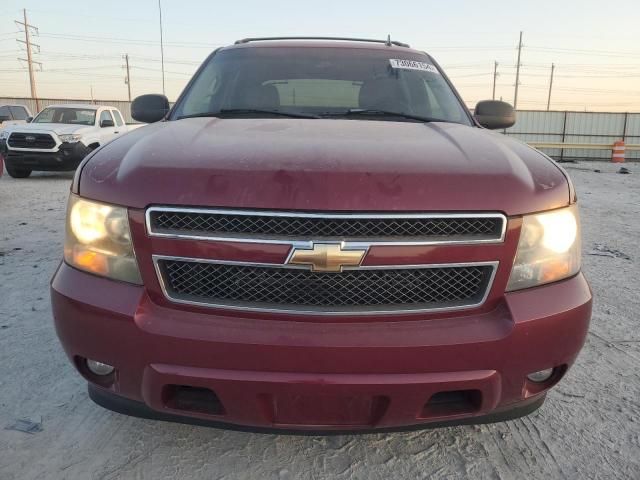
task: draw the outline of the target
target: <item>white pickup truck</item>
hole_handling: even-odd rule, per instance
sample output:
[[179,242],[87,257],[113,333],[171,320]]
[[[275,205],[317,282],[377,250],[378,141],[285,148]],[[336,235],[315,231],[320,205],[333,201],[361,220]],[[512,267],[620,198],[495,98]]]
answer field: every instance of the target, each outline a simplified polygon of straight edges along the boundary
[[0,104],[0,130],[13,125],[28,123],[33,116],[27,107],[23,105],[5,104]]
[[85,104],[63,104],[46,107],[29,124],[13,125],[0,131],[0,148],[4,150],[5,166],[8,174],[15,178],[26,178],[34,171],[73,171],[88,153],[129,130],[121,114],[116,107]]

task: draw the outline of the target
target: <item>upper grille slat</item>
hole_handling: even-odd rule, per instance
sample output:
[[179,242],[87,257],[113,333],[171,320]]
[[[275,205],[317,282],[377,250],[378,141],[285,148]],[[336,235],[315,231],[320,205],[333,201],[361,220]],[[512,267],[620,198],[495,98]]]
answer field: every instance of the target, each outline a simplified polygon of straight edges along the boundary
[[[8,141],[8,145],[13,148],[49,149],[55,148],[56,143],[52,136],[48,134],[38,133],[28,133],[14,132],[10,134]],[[33,140],[27,140],[27,137],[33,137]]]
[[154,208],[149,211],[149,229],[152,234],[188,236],[200,236],[238,238],[256,238],[292,240],[314,240],[333,239],[358,241],[377,240],[418,241],[422,240],[463,241],[498,241],[502,239],[505,223],[504,216],[487,214],[451,215],[397,215],[389,214],[364,216],[360,215],[338,214],[317,215],[311,214],[263,213],[263,214],[232,211],[183,210]]
[[481,304],[490,285],[494,270],[494,265],[475,265],[346,270],[339,274],[318,273],[303,269],[285,268],[274,266],[241,265],[178,259],[160,259],[156,262],[168,296],[173,300],[227,307],[241,307],[247,309],[290,311],[316,311],[322,313],[368,313],[378,311],[406,311],[457,308]]

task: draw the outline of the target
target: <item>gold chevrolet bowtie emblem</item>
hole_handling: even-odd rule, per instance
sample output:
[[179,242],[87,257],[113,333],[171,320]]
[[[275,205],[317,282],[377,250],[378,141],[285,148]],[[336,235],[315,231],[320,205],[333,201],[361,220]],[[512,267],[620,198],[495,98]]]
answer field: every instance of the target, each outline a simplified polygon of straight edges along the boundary
[[311,266],[311,270],[315,272],[341,272],[344,266],[359,266],[366,252],[366,249],[343,250],[340,244],[314,244],[313,249],[307,249],[295,248],[287,264]]

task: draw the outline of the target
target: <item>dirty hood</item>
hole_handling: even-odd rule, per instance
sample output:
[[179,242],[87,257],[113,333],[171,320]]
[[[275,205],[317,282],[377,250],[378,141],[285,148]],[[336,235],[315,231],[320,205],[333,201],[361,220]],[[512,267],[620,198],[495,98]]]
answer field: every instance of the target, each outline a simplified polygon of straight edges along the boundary
[[424,123],[333,119],[238,119],[195,118],[155,124],[135,130],[99,150],[85,165],[81,173],[78,187],[80,195],[97,200],[138,208],[154,205],[169,205],[334,211],[500,211],[510,215],[543,210],[569,204],[569,187],[563,171],[551,161],[526,145],[497,133],[478,128],[448,123]]

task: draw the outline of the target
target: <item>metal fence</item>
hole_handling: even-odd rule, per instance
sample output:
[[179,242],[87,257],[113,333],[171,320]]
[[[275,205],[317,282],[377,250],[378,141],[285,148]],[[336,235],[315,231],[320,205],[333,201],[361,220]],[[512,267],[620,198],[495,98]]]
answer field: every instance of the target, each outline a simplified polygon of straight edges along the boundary
[[[640,144],[640,113],[617,113],[595,112],[518,110],[516,124],[504,132],[506,135],[513,136],[527,142],[599,144],[607,143],[611,144],[618,139],[630,144]],[[570,149],[540,149],[554,158],[561,160],[584,159],[610,159],[612,153],[608,150]],[[122,112],[127,123],[136,123],[130,116],[130,102],[118,100],[55,99],[39,99],[39,104],[41,109],[49,105],[65,103],[89,103],[114,106]],[[28,106],[33,113],[37,112],[35,99],[29,98],[18,98],[0,97],[0,104],[22,104]],[[640,160],[640,151],[627,151],[626,156],[628,160]]]
[[[640,144],[640,113],[577,112],[573,111],[541,111],[519,110],[517,114],[517,120],[514,126],[506,130],[506,134],[527,142],[572,143],[589,144],[611,144],[618,140],[622,140],[629,144]],[[554,158],[561,160],[584,159],[611,159],[611,150],[565,149],[540,149]],[[626,151],[626,160],[640,160],[640,151]]]

